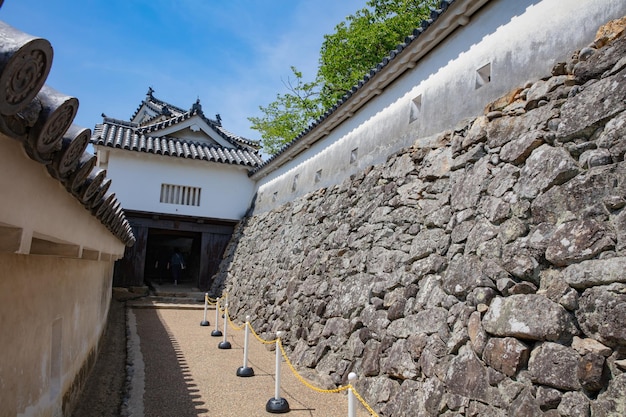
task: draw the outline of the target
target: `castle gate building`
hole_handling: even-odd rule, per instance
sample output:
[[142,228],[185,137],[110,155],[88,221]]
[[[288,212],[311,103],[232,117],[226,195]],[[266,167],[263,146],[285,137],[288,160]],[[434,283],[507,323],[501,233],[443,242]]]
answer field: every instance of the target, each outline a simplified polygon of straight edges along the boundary
[[128,248],[123,259],[117,262],[114,277],[114,286],[140,286],[150,282],[168,282],[172,280],[167,264],[176,248],[183,254],[185,267],[180,280],[202,289],[208,289],[236,223],[246,213],[254,195],[254,182],[248,177],[248,171],[262,164],[257,143],[232,134],[222,127],[219,114],[213,119],[206,117],[198,99],[188,111],[158,99],[151,88],[128,122],[104,116],[103,122],[95,127],[91,141],[95,148],[99,167],[108,171],[115,185],[112,189],[119,200],[133,229],[137,242],[132,248]]

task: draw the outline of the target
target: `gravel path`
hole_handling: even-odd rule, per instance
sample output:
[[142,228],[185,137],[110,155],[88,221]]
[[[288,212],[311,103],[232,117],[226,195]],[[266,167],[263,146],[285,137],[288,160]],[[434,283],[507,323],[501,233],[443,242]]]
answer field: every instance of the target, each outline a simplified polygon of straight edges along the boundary
[[125,394],[126,370],[126,308],[124,300],[112,299],[109,312],[107,326],[101,344],[98,356],[74,411],[71,417],[116,417],[120,416],[122,402]]
[[[250,335],[249,366],[254,369],[255,376],[248,378],[236,377],[236,369],[242,365],[244,332],[228,329],[228,337],[233,349],[218,349],[217,345],[223,339],[209,336],[214,327],[214,309],[209,315],[210,327],[201,326],[202,310],[179,309],[127,308],[124,301],[113,300],[101,352],[73,417],[110,416],[155,417],[228,416],[265,416],[274,415],[265,411],[266,402],[274,396],[275,353]],[[347,397],[345,393],[329,394],[315,392],[301,383],[283,362],[281,374],[281,396],[289,402],[291,416],[347,416]],[[135,376],[135,381],[126,388],[126,362],[127,316],[136,322],[136,341],[130,344],[131,349],[138,339],[141,365],[135,363],[129,369],[129,381]],[[369,415],[359,404],[356,416],[363,417]],[[143,387],[137,384],[137,377],[142,378]],[[138,398],[141,388],[145,388],[142,397]],[[132,398],[126,398],[129,387]]]

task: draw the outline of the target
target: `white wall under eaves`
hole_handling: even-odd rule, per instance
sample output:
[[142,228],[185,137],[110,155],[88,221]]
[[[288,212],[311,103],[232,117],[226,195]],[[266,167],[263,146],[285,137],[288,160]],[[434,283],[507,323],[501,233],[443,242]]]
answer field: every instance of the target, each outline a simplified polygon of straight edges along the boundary
[[[115,193],[122,206],[126,210],[237,221],[241,219],[249,208],[254,192],[254,182],[248,176],[249,168],[234,165],[134,152],[103,147],[98,147],[99,156],[101,167],[107,169],[107,177],[112,179],[111,191]],[[189,187],[200,188],[200,205],[169,204],[161,202],[161,184],[166,184]],[[107,154],[105,159],[103,153]]]
[[[465,27],[460,27],[409,70],[353,115],[308,149],[269,173],[257,181],[256,213],[264,212],[320,188],[340,183],[349,176],[371,165],[382,162],[391,154],[419,140],[427,143],[429,137],[453,127],[462,119],[481,115],[486,104],[524,84],[550,74],[551,69],[555,63],[567,59],[572,52],[591,43],[599,26],[609,21],[626,15],[626,1],[604,0],[492,0],[473,16]],[[491,81],[477,89],[477,70],[488,64],[491,68]],[[419,97],[421,107],[418,113],[413,113],[415,121],[410,122],[413,103]],[[349,162],[356,148],[356,161]]]

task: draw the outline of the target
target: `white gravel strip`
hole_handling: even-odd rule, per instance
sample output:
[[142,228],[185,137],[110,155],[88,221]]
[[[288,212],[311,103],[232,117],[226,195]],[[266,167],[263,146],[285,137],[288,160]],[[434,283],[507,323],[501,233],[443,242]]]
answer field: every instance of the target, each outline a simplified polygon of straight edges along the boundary
[[127,330],[128,334],[127,353],[127,372],[130,378],[129,385],[128,399],[125,405],[125,409],[123,415],[129,417],[144,417],[144,406],[143,399],[145,388],[145,375],[143,358],[140,347],[140,339],[137,332],[137,328],[136,317],[132,309],[127,309]]

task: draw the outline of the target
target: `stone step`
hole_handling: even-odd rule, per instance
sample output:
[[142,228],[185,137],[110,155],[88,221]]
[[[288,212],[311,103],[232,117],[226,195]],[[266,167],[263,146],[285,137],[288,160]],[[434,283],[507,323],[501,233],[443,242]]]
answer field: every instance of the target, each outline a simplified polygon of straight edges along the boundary
[[[187,309],[204,310],[204,293],[201,298],[187,297],[159,296],[149,296],[134,300],[128,302],[128,306],[132,308],[149,308],[172,309]],[[214,310],[214,306],[209,306],[210,309]]]

